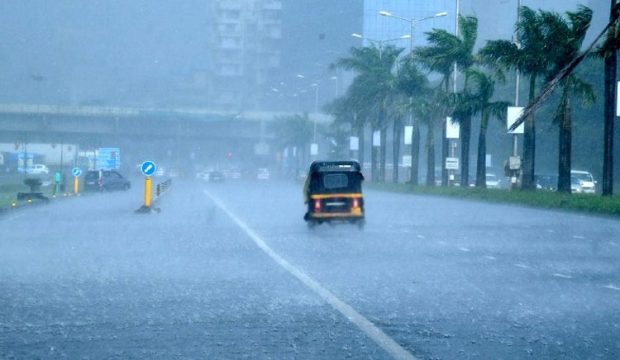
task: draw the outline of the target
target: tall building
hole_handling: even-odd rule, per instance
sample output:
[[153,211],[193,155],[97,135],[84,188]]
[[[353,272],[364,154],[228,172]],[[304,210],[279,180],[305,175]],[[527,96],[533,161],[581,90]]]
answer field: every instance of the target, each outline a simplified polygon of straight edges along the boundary
[[282,4],[280,0],[213,0],[210,13],[209,46],[210,66],[208,88],[210,102],[208,106],[215,109],[241,111],[258,109],[260,105],[261,91],[270,78],[279,70],[281,58],[280,41],[282,36],[281,19]]

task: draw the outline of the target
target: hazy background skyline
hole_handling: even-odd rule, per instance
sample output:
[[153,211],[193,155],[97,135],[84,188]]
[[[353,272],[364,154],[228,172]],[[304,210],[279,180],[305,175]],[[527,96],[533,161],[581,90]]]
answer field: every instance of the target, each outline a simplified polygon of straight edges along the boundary
[[[192,0],[176,2],[137,0],[75,1],[65,0],[5,0],[0,3],[0,103],[41,103],[150,106],[201,105],[199,100],[183,103],[176,100],[197,73],[209,74],[212,65],[208,41],[210,8],[208,0]],[[295,83],[294,74],[302,73],[310,77],[325,79],[330,75],[329,64],[346,53],[351,46],[358,46],[362,43],[349,35],[353,32],[362,32],[364,20],[364,1],[284,0],[282,6],[281,62],[277,77],[265,81],[267,88],[280,84],[298,89],[306,84]],[[474,14],[480,18],[480,41],[509,36],[514,22],[516,1],[500,0],[493,3],[477,0],[462,0],[461,9],[464,14]],[[532,1],[524,0],[523,5],[552,9],[563,12],[587,1],[542,0]],[[605,2],[589,1],[596,6],[591,35],[603,26],[607,15]],[[344,90],[343,75],[341,79],[322,87],[321,103]],[[374,2],[389,7],[395,0]],[[454,8],[443,9],[453,16]],[[441,0],[442,7],[451,1]],[[304,101],[311,103],[309,94]],[[417,39],[419,45],[424,39]]]

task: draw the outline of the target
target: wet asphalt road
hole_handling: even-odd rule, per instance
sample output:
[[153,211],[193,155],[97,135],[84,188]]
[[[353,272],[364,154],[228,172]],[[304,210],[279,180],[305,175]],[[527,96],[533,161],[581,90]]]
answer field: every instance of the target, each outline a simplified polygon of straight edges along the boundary
[[[129,192],[108,193],[69,199],[2,215],[0,224],[0,358],[114,358],[118,359],[227,358],[382,359],[391,357],[385,346],[376,343],[368,334],[257,246],[256,239],[262,241],[276,254],[359,313],[411,355],[424,359],[620,358],[620,220],[465,201],[366,191],[367,225],[362,232],[352,225],[322,226],[310,231],[304,223],[301,184],[274,181],[213,184],[176,181],[170,193],[160,201],[161,214],[134,215],[142,197],[139,183]],[[212,198],[227,207],[223,211]]]

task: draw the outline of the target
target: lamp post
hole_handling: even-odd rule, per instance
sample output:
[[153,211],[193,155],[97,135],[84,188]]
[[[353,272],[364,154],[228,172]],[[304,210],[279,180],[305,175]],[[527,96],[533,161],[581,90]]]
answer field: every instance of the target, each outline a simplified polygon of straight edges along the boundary
[[[417,186],[418,180],[419,147],[419,126],[418,122],[414,122],[412,110],[409,114],[409,123],[413,127],[411,143],[411,176],[410,183]],[[437,13],[433,15],[418,19],[414,18],[407,18],[395,15],[388,11],[382,10],[379,15],[392,18],[409,23],[410,27],[410,33],[409,37],[410,41],[410,56],[413,56],[414,33],[417,23],[423,21],[446,16],[449,14],[445,11]],[[414,98],[410,97],[408,103],[412,104]]]
[[357,33],[352,33],[351,36],[357,38],[368,41],[374,45],[374,44],[378,44],[377,48],[379,49],[379,58],[381,58],[382,57],[383,47],[385,43],[389,42],[402,40],[411,38],[411,35],[403,35],[399,37],[395,38],[387,39],[375,39],[367,37]]
[[[517,67],[515,77],[515,107],[519,107],[519,100],[520,78],[520,73]],[[511,177],[511,187],[514,191],[518,186],[518,175],[517,175],[520,170],[515,170]],[[518,155],[518,138],[516,132],[513,135],[513,152],[512,154],[515,159]],[[520,20],[520,14],[521,0],[517,0],[517,25]],[[520,43],[517,32],[515,40],[517,47],[520,48]]]
[[446,16],[449,13],[445,12],[440,12],[430,16],[418,19],[401,17],[384,10],[383,10],[378,13],[382,16],[394,18],[403,21],[410,23],[410,36],[409,34],[410,42],[410,54],[412,53],[414,40],[414,33],[415,27],[417,23],[422,21]]
[[[310,150],[311,157],[318,155],[317,130],[317,121],[316,117],[318,116],[319,99],[319,95],[320,81],[316,80],[309,85],[314,89],[314,115],[312,118],[313,127],[312,142]],[[306,76],[302,74],[296,74],[296,77],[300,79],[306,79]],[[305,90],[300,90],[300,92],[305,92]]]

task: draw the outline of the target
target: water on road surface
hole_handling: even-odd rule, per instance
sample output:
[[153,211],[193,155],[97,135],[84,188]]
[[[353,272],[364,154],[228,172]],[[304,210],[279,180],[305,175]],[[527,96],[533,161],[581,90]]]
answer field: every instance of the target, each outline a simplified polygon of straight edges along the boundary
[[308,229],[302,219],[304,211],[300,184],[276,181],[211,184],[178,180],[158,205],[162,212],[143,215],[133,213],[141,204],[141,189],[84,196],[9,213],[0,217],[0,358],[152,358],[381,359],[401,356],[420,359],[559,358],[620,358],[620,221],[613,219],[474,202],[371,191],[366,192],[367,225],[364,230],[345,224]]

